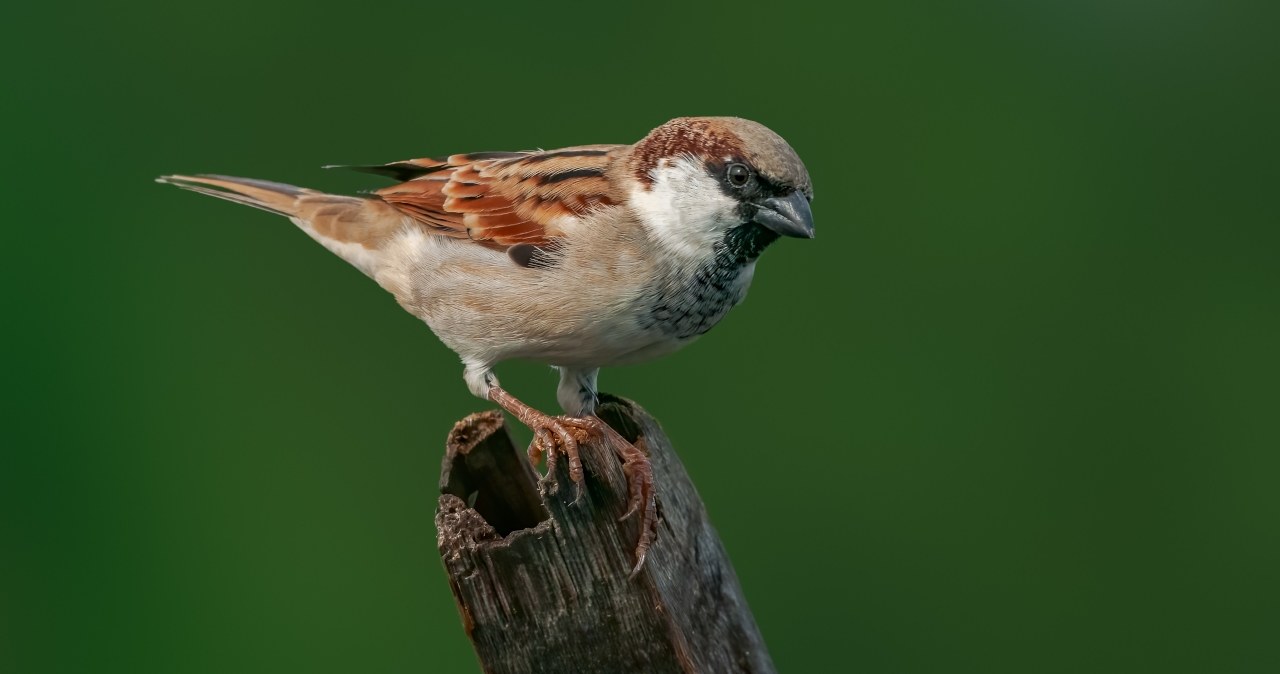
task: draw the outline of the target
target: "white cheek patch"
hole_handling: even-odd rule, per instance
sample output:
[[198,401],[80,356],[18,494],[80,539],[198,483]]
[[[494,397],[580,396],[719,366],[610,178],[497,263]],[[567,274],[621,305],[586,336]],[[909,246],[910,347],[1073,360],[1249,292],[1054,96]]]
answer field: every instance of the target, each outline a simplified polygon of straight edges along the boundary
[[653,184],[648,190],[638,185],[630,196],[637,213],[662,244],[678,254],[699,257],[709,254],[728,228],[739,224],[738,203],[722,191],[717,180],[708,174],[700,161],[688,156],[665,160],[652,172]]

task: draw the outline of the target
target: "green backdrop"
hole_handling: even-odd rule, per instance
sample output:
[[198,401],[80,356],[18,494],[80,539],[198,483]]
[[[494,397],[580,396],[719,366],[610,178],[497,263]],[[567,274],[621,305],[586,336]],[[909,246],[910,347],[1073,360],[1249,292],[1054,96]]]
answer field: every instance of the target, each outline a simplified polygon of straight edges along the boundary
[[[162,172],[218,172],[351,192],[383,184],[375,177],[319,171],[320,164],[380,162],[450,152],[631,141],[674,115],[731,114],[760,120],[784,135],[807,161],[816,186],[817,239],[783,241],[764,255],[749,300],[699,343],[661,362],[604,372],[602,388],[640,401],[666,425],[706,500],[779,668],[789,672],[1265,672],[1280,669],[1280,428],[1280,227],[1277,209],[1277,22],[1240,2],[1087,2],[614,4],[265,2],[28,3],[7,10],[3,30],[5,394],[0,487],[0,672],[476,672],[435,548],[432,519],[442,442],[454,419],[487,406],[467,393],[456,358],[378,287],[277,217],[151,183]],[[505,385],[538,405],[553,406],[554,376],[537,364],[502,367]]]

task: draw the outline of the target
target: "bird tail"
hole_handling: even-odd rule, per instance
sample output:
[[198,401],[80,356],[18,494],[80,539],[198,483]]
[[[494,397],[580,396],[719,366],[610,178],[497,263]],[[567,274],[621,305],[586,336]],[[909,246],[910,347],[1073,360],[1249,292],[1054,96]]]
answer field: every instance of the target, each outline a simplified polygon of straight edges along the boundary
[[315,191],[277,182],[228,176],[207,174],[194,176],[178,175],[162,176],[156,179],[158,183],[171,184],[183,189],[231,201],[288,217],[297,217],[300,213],[299,197],[321,194]]
[[278,182],[220,175],[169,175],[156,178],[158,182],[260,209],[290,218],[301,229],[328,249],[371,276],[375,274],[379,261],[379,248],[405,226],[403,215],[380,199],[329,194]]

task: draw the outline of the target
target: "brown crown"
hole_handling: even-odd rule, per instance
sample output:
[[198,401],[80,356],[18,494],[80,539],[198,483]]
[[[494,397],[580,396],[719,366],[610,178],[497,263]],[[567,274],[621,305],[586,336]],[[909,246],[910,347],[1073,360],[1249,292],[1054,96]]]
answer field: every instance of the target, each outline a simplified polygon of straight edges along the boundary
[[688,155],[708,161],[738,160],[748,163],[774,182],[811,192],[809,176],[804,164],[786,141],[765,126],[749,120],[730,117],[687,117],[672,120],[655,129],[637,144],[632,160],[636,178],[648,186],[652,181],[651,171],[664,159]]

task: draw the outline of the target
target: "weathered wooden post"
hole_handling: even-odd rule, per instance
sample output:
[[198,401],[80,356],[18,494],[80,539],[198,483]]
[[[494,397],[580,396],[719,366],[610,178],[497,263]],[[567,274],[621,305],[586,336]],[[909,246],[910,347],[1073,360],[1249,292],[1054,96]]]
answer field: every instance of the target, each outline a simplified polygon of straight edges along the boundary
[[618,521],[627,503],[627,487],[620,463],[606,439],[581,446],[587,484],[578,503],[565,461],[557,462],[558,491],[541,485],[524,452],[515,446],[498,411],[476,413],[457,423],[450,434],[440,482],[441,493],[436,517],[439,549],[469,638],[485,671],[500,674],[523,672],[661,673],[666,672],[775,672],[774,668],[731,565],[691,481],[658,423],[635,403],[605,395],[598,414],[629,441],[642,438],[653,465],[659,505],[658,538],[638,576],[629,578],[637,532],[635,520]]

